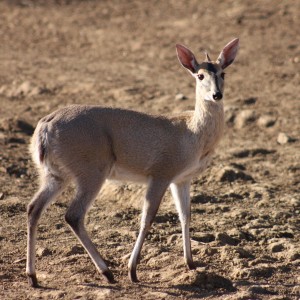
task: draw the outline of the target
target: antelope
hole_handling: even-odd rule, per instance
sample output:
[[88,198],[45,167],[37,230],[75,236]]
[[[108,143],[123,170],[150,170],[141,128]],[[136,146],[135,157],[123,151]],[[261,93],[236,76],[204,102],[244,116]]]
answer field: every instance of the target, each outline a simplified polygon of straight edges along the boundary
[[205,170],[223,133],[224,125],[223,93],[224,89],[224,71],[234,60],[238,51],[239,39],[235,38],[224,47],[216,61],[212,61],[207,53],[203,63],[198,63],[192,51],[180,44],[176,45],[178,59],[182,66],[189,71],[196,80],[196,101],[194,110],[172,115],[153,115],[124,109],[83,105],[72,105],[58,110],[46,116],[39,121],[32,138],[30,150],[40,176],[40,187],[28,206],[28,224],[26,273],[31,287],[39,287],[35,269],[35,251],[38,222],[43,212],[64,189],[69,182],[75,183],[76,190],[74,198],[66,212],[65,219],[75,235],[87,252],[98,270],[110,284],[115,282],[113,275],[91,240],[84,226],[85,216],[106,179],[147,183],[147,187],[142,212],[140,230],[128,263],[128,277],[133,282],[137,282],[137,265],[143,243],[160,205],[162,198],[169,186],[178,212],[182,230],[183,248],[185,263],[190,270],[195,268],[192,256],[189,230],[191,215],[191,204],[189,192],[192,178]]

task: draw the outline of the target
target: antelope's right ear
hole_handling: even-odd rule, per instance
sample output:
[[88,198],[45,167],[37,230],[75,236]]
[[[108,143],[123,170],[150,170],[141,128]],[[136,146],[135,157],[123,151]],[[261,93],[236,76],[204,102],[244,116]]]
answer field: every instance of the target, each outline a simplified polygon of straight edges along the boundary
[[221,52],[217,60],[217,63],[222,67],[220,68],[224,69],[230,65],[234,60],[238,51],[239,45],[239,41],[238,37],[227,44]]
[[196,73],[197,68],[199,64],[198,63],[194,55],[189,49],[182,45],[178,44],[176,44],[176,49],[178,58],[181,65],[187,69],[192,73]]

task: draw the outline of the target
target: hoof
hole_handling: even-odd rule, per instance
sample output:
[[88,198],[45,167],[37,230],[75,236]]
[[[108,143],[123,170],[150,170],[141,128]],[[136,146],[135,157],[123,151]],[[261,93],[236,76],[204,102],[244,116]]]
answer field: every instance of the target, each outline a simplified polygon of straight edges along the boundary
[[34,274],[32,275],[27,275],[28,279],[28,282],[31,287],[38,288],[39,286],[36,275]]
[[107,270],[102,273],[108,283],[112,283],[110,284],[116,283],[115,279],[114,278],[113,273],[109,270]]
[[139,281],[136,274],[136,270],[129,270],[128,274],[129,278],[131,281],[131,282],[135,282],[135,283],[139,282]]

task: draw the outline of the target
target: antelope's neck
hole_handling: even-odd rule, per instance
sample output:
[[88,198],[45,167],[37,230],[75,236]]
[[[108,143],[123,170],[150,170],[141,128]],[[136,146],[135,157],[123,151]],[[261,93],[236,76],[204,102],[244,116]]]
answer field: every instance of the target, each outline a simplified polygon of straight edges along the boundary
[[196,99],[196,103],[192,123],[192,129],[194,133],[198,136],[201,143],[206,149],[201,149],[204,151],[209,151],[214,149],[216,145],[219,141],[223,134],[224,126],[224,114],[223,101],[215,102],[211,101],[207,101],[203,99],[198,95]]

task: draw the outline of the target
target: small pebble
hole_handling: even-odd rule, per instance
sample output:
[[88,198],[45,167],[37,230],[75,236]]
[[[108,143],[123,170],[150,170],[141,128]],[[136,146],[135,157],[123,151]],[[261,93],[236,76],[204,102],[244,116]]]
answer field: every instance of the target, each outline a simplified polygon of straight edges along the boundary
[[180,93],[176,95],[175,98],[175,99],[179,101],[185,100],[188,98],[186,96],[181,93]]
[[262,115],[264,116],[261,116],[258,120],[257,124],[261,127],[272,127],[276,122],[276,118],[272,116],[266,115]]
[[37,256],[42,257],[48,256],[52,254],[51,250],[47,248],[41,248],[43,247],[39,248],[38,248],[36,252]]
[[281,132],[280,134],[279,132],[277,139],[277,143],[281,144],[281,145],[291,142],[292,139],[285,133]]

